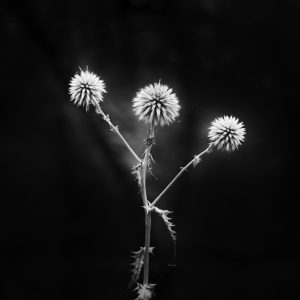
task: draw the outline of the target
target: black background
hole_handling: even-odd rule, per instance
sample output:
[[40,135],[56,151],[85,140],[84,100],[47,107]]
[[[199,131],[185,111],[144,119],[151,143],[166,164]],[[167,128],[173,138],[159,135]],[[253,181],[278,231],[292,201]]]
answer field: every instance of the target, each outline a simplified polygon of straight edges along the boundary
[[0,286],[2,299],[134,299],[133,291],[128,291],[130,255],[143,244],[144,220],[142,205],[136,182],[130,173],[133,161],[125,148],[96,114],[74,106],[69,102],[68,83],[78,68],[87,66],[105,80],[107,87],[103,107],[137,152],[142,156],[146,127],[135,118],[131,109],[131,101],[138,89],[149,83],[159,80],[173,88],[180,100],[182,107],[179,121],[158,131],[153,154],[155,160],[154,173],[158,179],[149,178],[149,198],[153,199],[185,163],[208,145],[207,129],[214,118],[227,114],[236,116],[246,125],[246,142],[234,153],[215,152],[209,155],[195,168],[185,174],[160,202],[160,207],[172,210],[178,236],[176,261],[172,257],[172,243],[163,222],[156,216],[153,221],[152,244],[155,248],[151,261],[151,282],[157,283],[155,299],[297,299],[299,295],[299,208],[296,190],[296,158],[292,145],[297,143],[299,131],[291,124],[296,121],[299,104],[299,42],[300,38],[299,15],[300,1],[176,0],[91,1],[9,1],[1,4],[1,83],[1,168],[2,178],[0,217],[1,258],[0,263]]

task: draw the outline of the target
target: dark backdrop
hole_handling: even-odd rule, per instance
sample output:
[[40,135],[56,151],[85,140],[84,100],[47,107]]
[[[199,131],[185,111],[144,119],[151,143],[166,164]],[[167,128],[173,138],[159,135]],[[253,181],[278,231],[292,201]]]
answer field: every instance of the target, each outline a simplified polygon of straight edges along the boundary
[[172,210],[178,235],[176,260],[172,256],[172,243],[162,221],[156,216],[153,221],[152,244],[155,248],[151,263],[151,281],[158,284],[155,299],[295,299],[299,297],[299,206],[296,191],[296,158],[292,149],[298,138],[297,128],[290,125],[297,120],[296,111],[299,107],[299,42],[300,38],[299,15],[300,4],[297,0],[279,1],[195,0],[191,1],[165,0],[87,1],[7,1],[1,4],[1,83],[1,166],[2,180],[0,212],[0,238],[1,242],[0,281],[2,299],[100,299],[109,300],[133,299],[133,293],[128,291],[130,255],[143,244],[144,217],[136,182],[130,173],[133,161],[119,141],[94,112],[75,107],[69,102],[68,82],[78,68],[87,66],[105,80],[108,92],[102,107],[141,156],[147,129],[133,117],[131,100],[139,88],[158,79],[174,89],[180,99],[182,107],[180,118],[174,125],[159,130],[153,152],[155,162],[154,173],[158,179],[149,178],[149,195],[152,200],[185,163],[208,145],[207,129],[214,118],[225,114],[234,115],[244,122],[247,130],[246,142],[233,154],[215,152],[206,157],[197,167],[184,174],[160,203],[160,207]]

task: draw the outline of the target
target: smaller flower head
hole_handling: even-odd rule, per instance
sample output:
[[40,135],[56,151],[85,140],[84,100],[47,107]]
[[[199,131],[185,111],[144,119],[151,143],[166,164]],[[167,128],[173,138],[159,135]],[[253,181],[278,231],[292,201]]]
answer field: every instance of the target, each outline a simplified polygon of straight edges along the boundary
[[244,126],[244,124],[234,117],[230,116],[231,117],[226,116],[215,119],[209,128],[209,132],[208,136],[212,144],[218,148],[218,149],[222,149],[230,152],[236,150],[240,144],[244,141],[244,137],[246,133]]
[[69,93],[71,97],[71,101],[75,104],[79,106],[85,106],[87,111],[89,108],[90,103],[91,105],[98,106],[100,101],[103,101],[103,93],[106,92],[105,85],[104,81],[100,79],[97,75],[92,72],[89,72],[88,69],[84,72],[80,67],[80,74],[75,74],[72,78],[69,85]]
[[150,84],[138,91],[136,96],[133,100],[133,109],[139,120],[143,120],[147,123],[152,123],[155,125],[160,125],[162,126],[171,124],[174,120],[178,117],[180,108],[179,102],[177,97],[175,93],[166,85],[162,85],[159,81],[158,83]]

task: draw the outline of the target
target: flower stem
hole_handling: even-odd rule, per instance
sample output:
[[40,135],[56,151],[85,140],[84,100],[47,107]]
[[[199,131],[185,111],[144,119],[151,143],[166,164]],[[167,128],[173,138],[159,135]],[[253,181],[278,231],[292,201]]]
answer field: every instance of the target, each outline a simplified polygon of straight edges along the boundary
[[101,115],[104,121],[106,121],[110,127],[111,130],[118,135],[121,140],[127,148],[134,158],[138,163],[141,163],[141,160],[130,146],[128,143],[119,131],[118,127],[113,125],[111,121],[110,120],[109,115],[106,115],[103,111],[99,105],[97,105],[96,108],[96,113]]
[[144,274],[143,281],[143,285],[148,285],[149,281],[149,255],[150,243],[151,225],[151,211],[147,211],[145,208],[145,238],[144,257],[144,267],[143,272],[144,270],[143,276]]
[[199,162],[200,158],[206,153],[209,153],[212,147],[211,143],[206,149],[197,155],[187,164],[183,167],[173,179],[166,187],[156,198],[150,205],[149,207],[150,209],[153,208],[162,197],[169,189],[174,183],[182,174],[184,172],[188,169],[190,165],[195,164],[195,162]]
[[152,122],[149,131],[149,136],[146,142],[146,146],[144,158],[141,167],[142,186],[141,184],[143,202],[144,206],[145,214],[145,239],[144,252],[143,281],[143,285],[148,285],[149,281],[149,253],[150,245],[151,223],[151,210],[149,210],[149,203],[147,199],[146,184],[146,179],[150,156],[152,146],[154,135],[154,125]]

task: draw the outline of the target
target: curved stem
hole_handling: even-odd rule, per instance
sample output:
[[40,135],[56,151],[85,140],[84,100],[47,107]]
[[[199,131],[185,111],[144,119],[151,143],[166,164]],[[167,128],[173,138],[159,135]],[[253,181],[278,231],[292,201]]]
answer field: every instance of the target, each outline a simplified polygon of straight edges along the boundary
[[113,125],[111,121],[110,120],[109,116],[105,114],[99,105],[97,105],[96,108],[96,113],[101,115],[105,122],[106,121],[110,127],[111,130],[118,135],[121,140],[132,155],[137,162],[140,163],[141,163],[141,160],[130,146],[128,143],[119,131],[118,127]]
[[204,151],[194,157],[187,165],[182,168],[181,169],[179,172],[167,186],[156,198],[150,205],[149,208],[150,208],[154,207],[161,198],[169,189],[174,183],[182,174],[184,172],[188,169],[190,165],[194,164],[194,163],[199,161],[202,156],[206,153],[209,153],[212,147],[212,145],[209,145]]

